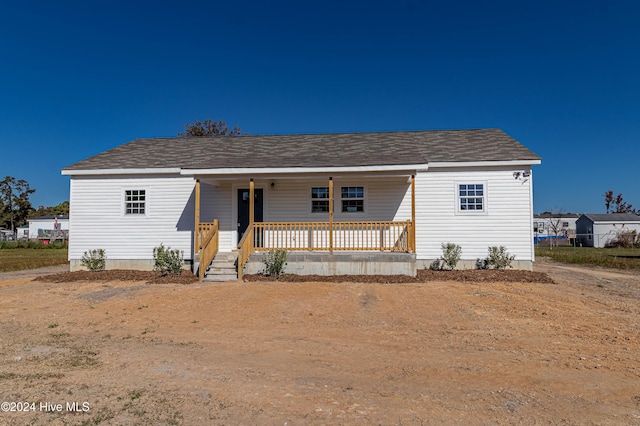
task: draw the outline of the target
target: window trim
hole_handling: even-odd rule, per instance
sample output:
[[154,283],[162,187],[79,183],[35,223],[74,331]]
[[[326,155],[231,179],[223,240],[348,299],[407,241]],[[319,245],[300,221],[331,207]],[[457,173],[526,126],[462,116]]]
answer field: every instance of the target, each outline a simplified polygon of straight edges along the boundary
[[[352,215],[353,214],[365,214],[367,210],[366,198],[367,190],[366,186],[362,184],[358,185],[342,184],[339,187],[340,214]],[[362,200],[362,211],[345,211],[343,208],[343,202],[350,200]],[[362,197],[343,197],[342,192],[343,188],[362,188]]]
[[[309,189],[309,198],[310,204],[309,202],[310,211],[309,209],[310,214],[314,215],[319,214],[328,214],[329,212],[330,199],[329,196],[329,186],[324,186],[318,185],[316,186],[311,186]],[[327,201],[327,211],[313,211],[313,201]],[[327,189],[327,198],[313,198],[313,190],[316,188]]]
[[[454,212],[455,210],[456,215],[487,215],[489,210],[488,205],[488,186],[487,181],[477,180],[466,180],[464,181],[455,181],[454,185],[455,197],[454,196],[455,207]],[[460,185],[483,185],[483,195],[480,197],[475,196],[473,197],[460,197]],[[483,207],[482,210],[466,210],[461,208],[461,198],[482,198],[482,203]]]
[[[147,217],[149,214],[149,191],[147,187],[124,187],[121,192],[122,212],[122,217],[133,218],[138,218]],[[127,201],[126,199],[127,195],[127,191],[144,191],[144,197],[145,195],[144,204],[144,213],[127,213]]]

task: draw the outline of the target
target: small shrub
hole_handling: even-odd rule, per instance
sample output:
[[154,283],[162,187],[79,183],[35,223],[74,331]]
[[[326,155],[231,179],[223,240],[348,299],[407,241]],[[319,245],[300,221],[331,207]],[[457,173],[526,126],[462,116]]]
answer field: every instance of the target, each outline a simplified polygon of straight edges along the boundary
[[160,246],[153,248],[154,266],[154,270],[162,276],[171,275],[175,276],[180,274],[181,272],[184,260],[181,252],[176,249],[173,250],[160,244]]
[[608,241],[605,246],[607,248],[632,248],[640,246],[640,234],[635,230],[624,230],[616,233],[615,237]]
[[451,270],[455,269],[456,266],[461,257],[461,246],[454,243],[442,243],[441,246],[443,255],[440,259],[441,263],[441,270],[445,267]]
[[90,271],[101,271],[105,269],[106,259],[105,249],[95,249],[93,250],[85,251],[81,259],[81,265],[85,267]]
[[488,256],[486,262],[487,268],[493,267],[495,269],[506,269],[507,267],[511,268],[511,262],[515,259],[515,255],[511,255],[506,251],[506,247],[502,246],[490,246],[488,249]]
[[279,249],[275,250],[271,250],[264,256],[264,260],[265,266],[264,275],[278,277],[284,273],[284,267],[287,263],[287,252],[284,250]]

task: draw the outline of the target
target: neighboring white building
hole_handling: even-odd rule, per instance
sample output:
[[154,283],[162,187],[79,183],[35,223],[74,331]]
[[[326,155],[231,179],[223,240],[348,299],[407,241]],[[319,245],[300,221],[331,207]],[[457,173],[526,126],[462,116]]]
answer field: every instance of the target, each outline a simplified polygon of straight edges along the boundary
[[566,239],[573,238],[576,233],[576,222],[579,217],[579,214],[552,214],[545,213],[534,215],[533,225],[535,242],[539,242],[551,238]]
[[10,229],[0,228],[0,241],[10,241],[14,240],[14,234]]
[[24,225],[16,228],[16,238],[19,240],[28,240],[29,238],[29,227],[28,225]]
[[577,221],[576,226],[578,243],[584,246],[602,248],[617,238],[622,233],[640,233],[640,216],[633,214],[610,213],[612,214],[582,214]]
[[[241,263],[248,252],[280,248],[302,253],[369,253],[367,260],[353,260],[364,273],[375,270],[373,264],[393,252],[406,252],[413,269],[427,267],[442,255],[441,243],[453,242],[462,246],[462,266],[473,267],[477,259],[487,257],[488,246],[503,245],[516,257],[515,267],[531,270],[533,259],[532,165],[541,164],[538,156],[499,129],[231,137],[179,139],[138,139],[62,169],[62,174],[70,176],[70,229],[69,258],[72,269],[79,269],[82,254],[89,249],[105,248],[108,268],[151,269],[153,248],[161,244],[183,251],[186,260],[197,263],[200,243],[208,243],[207,232],[214,236],[215,252],[234,252],[242,242]],[[251,232],[252,241],[241,241],[245,232]],[[333,262],[334,257],[325,257],[323,262]]]
[[[32,239],[49,240],[53,238],[56,239],[68,239],[69,225],[69,215],[60,215],[58,216],[44,216],[33,218],[28,220],[29,225],[28,228],[28,238]],[[22,238],[24,237],[19,235],[18,238]]]

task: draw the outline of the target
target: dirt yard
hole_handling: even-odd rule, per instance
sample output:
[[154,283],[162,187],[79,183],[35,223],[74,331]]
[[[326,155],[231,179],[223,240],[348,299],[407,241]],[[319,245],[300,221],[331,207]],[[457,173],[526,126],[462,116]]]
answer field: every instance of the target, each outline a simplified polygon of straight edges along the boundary
[[147,284],[143,281],[79,282],[58,283],[35,281],[29,276],[0,276],[0,393],[0,424],[106,424],[167,425],[238,424],[549,424],[640,424],[640,273],[566,266],[539,261],[535,268],[548,274],[556,283],[438,282],[392,284],[259,282],[212,284]]

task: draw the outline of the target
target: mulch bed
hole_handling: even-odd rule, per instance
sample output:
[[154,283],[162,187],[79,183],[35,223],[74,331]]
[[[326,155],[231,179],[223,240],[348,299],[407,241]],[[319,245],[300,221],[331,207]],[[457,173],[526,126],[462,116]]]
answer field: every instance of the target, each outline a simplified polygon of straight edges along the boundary
[[277,278],[261,275],[243,275],[244,281],[268,281],[291,282],[345,282],[390,284],[395,283],[419,283],[435,281],[478,282],[511,282],[534,283],[555,283],[545,273],[517,270],[457,270],[453,271],[431,270],[418,270],[416,277],[401,275],[342,275],[330,276],[285,274]]
[[65,272],[56,274],[41,276],[35,279],[37,281],[51,282],[55,283],[85,281],[97,281],[101,282],[116,281],[144,281],[148,284],[163,284],[167,283],[180,284],[190,284],[198,282],[198,277],[187,271],[183,271],[179,276],[170,276],[172,275],[161,276],[155,272],[151,271],[125,270],[107,270],[103,271],[83,271]]
[[[329,276],[285,274],[277,278],[263,275],[244,275],[244,281],[255,282],[343,282],[388,284],[401,283],[421,283],[433,281],[447,281],[480,283],[489,282],[554,283],[545,273],[519,270],[461,270],[451,271],[429,270],[419,270],[416,277],[401,275],[343,275]],[[93,271],[85,271],[66,272],[38,277],[35,281],[40,281],[57,283],[83,281],[143,281],[149,284],[161,284],[165,283],[182,284],[198,283],[198,277],[188,271],[184,271],[178,276],[161,276],[152,271],[120,270]]]

